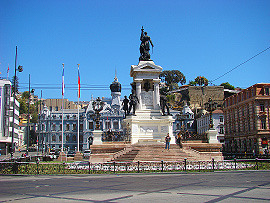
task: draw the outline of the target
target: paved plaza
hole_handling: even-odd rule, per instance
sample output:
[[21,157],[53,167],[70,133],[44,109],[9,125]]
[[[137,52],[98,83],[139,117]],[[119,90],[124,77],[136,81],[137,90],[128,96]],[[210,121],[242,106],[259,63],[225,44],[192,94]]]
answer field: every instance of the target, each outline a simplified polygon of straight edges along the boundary
[[0,202],[61,202],[212,202],[270,202],[270,171],[228,171],[226,172],[192,173],[175,173],[153,174],[125,174],[119,175],[115,174],[91,175],[81,175],[33,176],[22,176],[18,175],[10,176],[1,176],[0,183]]

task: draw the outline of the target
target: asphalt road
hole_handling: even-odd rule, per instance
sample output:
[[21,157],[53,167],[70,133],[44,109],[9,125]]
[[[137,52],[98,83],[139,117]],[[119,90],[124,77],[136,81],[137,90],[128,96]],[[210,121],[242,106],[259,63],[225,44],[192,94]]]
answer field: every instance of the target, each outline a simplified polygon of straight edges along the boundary
[[45,202],[154,202],[207,202],[211,203],[216,202],[270,202],[270,171],[238,171],[234,172],[220,172],[198,173],[177,173],[155,174],[138,174],[108,175],[72,175],[52,176],[21,176],[17,175],[11,176],[0,176],[0,202],[12,201],[13,202],[36,202],[40,203]]

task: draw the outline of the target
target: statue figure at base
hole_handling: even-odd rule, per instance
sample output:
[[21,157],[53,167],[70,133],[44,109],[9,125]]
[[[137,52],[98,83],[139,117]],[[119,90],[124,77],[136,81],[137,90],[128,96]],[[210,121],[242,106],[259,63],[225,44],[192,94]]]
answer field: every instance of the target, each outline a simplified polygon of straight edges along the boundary
[[171,115],[170,112],[167,100],[167,97],[164,95],[160,95],[160,103],[163,116],[167,115],[165,114],[165,108],[166,106],[167,114],[168,115]]
[[144,32],[144,28],[142,27],[141,32],[141,36],[140,38],[141,42],[140,47],[140,54],[141,54],[139,58],[139,61],[147,61],[151,60],[150,57],[150,52],[149,54],[150,47],[150,43],[152,46],[152,50],[154,46],[152,42],[150,37],[147,34],[147,32]]
[[129,103],[129,99],[127,99],[127,96],[124,96],[124,99],[122,103],[124,112],[125,114],[125,119],[128,114],[129,116],[129,109],[128,105]]
[[139,103],[139,101],[135,93],[133,91],[131,95],[130,93],[129,100],[129,109],[128,114],[130,114],[132,108],[133,112],[133,115],[135,115],[135,111],[137,106],[137,103]]

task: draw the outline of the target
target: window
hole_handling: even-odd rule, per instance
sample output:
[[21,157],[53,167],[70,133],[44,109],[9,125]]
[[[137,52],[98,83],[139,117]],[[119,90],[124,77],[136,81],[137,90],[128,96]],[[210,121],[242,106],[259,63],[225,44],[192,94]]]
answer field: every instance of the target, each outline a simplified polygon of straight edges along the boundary
[[220,126],[219,131],[220,129],[219,134],[224,134],[224,127],[222,126]]
[[65,117],[68,119],[71,117],[68,115]]
[[66,124],[66,131],[69,131],[70,129],[70,125],[68,124]]
[[52,137],[52,141],[55,142],[56,140],[56,136],[54,134]]
[[219,118],[220,122],[223,122],[223,116],[220,116]]
[[59,130],[62,131],[62,124],[59,125]]
[[113,129],[119,129],[119,125],[118,121],[114,121],[113,124]]
[[49,110],[52,111],[52,106],[51,107],[50,105]]
[[89,129],[94,129],[93,121],[91,121],[87,124],[89,124]]
[[80,126],[79,130],[82,131],[83,131],[83,124],[80,124]]
[[265,111],[264,104],[260,104],[260,111],[263,112]]
[[76,127],[77,128],[75,123],[74,125],[73,123],[73,131],[76,131]]
[[75,141],[76,141],[76,137],[77,136],[73,135],[72,140]]
[[269,87],[265,88],[265,95],[269,95],[269,88],[267,88]]
[[106,121],[105,123],[105,127],[106,129],[110,129],[111,128],[110,121]]
[[178,122],[176,125],[176,129],[179,130],[180,130],[180,124]]
[[66,141],[69,141],[69,135],[66,136]]
[[266,129],[266,120],[261,120],[261,129]]
[[58,111],[58,106],[57,107],[56,105],[55,110]]
[[73,119],[76,119],[76,115],[73,115]]
[[56,124],[53,124],[52,127],[52,131],[56,131]]

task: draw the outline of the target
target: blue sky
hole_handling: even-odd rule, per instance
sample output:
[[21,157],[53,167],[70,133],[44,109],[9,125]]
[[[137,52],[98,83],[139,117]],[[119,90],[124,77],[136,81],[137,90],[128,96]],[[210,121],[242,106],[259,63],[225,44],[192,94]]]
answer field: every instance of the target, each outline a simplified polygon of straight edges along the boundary
[[[65,98],[73,101],[77,101],[77,64],[80,64],[81,85],[82,87],[80,100],[90,100],[91,96],[96,97],[101,96],[110,97],[109,85],[113,81],[116,69],[119,81],[123,85],[122,97],[130,94],[130,84],[133,80],[129,75],[131,65],[138,65],[141,26],[143,26],[154,43],[154,51],[151,57],[156,65],[162,66],[164,70],[180,70],[186,77],[187,82],[199,76],[204,76],[210,80],[215,79],[262,51],[270,47],[270,0],[243,0],[223,0],[186,1],[178,0],[154,1],[140,0],[135,1],[117,0],[91,0],[86,1],[52,0],[41,1],[21,0],[0,0],[0,70],[3,78],[7,78],[7,67],[10,67],[9,77],[14,76],[15,52],[15,47],[18,46],[18,64],[23,65],[24,71],[19,73],[20,91],[28,90],[28,77],[31,73],[31,87],[36,89],[35,94],[40,97],[42,88],[43,98],[61,98],[62,64],[65,63],[65,81],[66,85]],[[268,50],[221,78],[213,82],[216,86],[226,81],[237,87],[246,88],[256,83],[264,82],[269,84],[270,66],[270,50]]]

